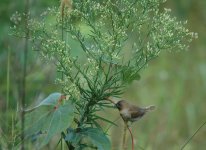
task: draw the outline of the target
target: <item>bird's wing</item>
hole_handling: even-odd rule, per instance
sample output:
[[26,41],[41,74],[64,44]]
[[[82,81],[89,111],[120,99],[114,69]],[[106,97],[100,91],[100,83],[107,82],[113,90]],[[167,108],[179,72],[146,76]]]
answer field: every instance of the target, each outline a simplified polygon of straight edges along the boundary
[[145,110],[141,108],[137,107],[134,107],[129,110],[129,111],[131,114],[131,118],[137,118],[141,117],[145,114]]

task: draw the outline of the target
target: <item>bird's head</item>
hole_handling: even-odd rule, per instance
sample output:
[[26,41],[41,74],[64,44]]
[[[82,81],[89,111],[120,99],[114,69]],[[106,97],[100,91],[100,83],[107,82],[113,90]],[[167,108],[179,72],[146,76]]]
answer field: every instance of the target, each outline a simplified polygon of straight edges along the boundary
[[124,100],[122,100],[118,101],[115,105],[118,109],[118,110],[122,110],[123,108],[128,107],[129,104]]

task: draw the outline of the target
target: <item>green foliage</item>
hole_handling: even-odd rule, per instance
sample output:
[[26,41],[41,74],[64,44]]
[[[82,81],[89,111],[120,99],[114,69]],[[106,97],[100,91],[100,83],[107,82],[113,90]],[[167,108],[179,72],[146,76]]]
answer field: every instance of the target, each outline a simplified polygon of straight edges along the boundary
[[135,68],[133,68],[125,66],[123,70],[122,71],[122,78],[123,82],[127,82],[130,83],[135,80],[140,80],[140,76],[139,71],[135,71]]
[[109,140],[103,132],[97,128],[85,128],[83,132],[81,133],[86,136],[91,140],[94,145],[96,145],[99,150],[110,149],[111,149],[111,145]]
[[30,112],[41,106],[51,106],[55,107],[59,102],[60,101],[62,100],[62,94],[60,93],[53,93],[51,94],[45,99],[36,106],[28,110],[25,110],[25,112]]
[[[65,140],[71,142],[72,142],[73,145],[77,146],[77,149],[82,149],[87,147],[91,147],[89,145],[85,144],[78,145],[81,139],[82,140],[86,139],[87,143],[89,139],[89,141],[93,144],[97,146],[95,147],[99,149],[97,150],[107,150],[111,149],[111,145],[109,140],[105,134],[106,133],[102,132],[99,128],[97,128],[88,127],[81,130],[82,129],[75,131],[70,129],[67,136],[66,136]],[[95,148],[94,146],[93,148]]]
[[[26,16],[29,20],[28,21],[29,38],[33,44],[33,48],[41,53],[41,57],[55,64],[61,76],[56,79],[57,84],[61,85],[63,93],[69,97],[68,103],[63,104],[56,108],[61,93],[51,95],[36,107],[34,112],[44,105],[49,105],[49,109],[42,115],[30,114],[29,120],[35,116],[36,123],[32,125],[31,131],[46,131],[46,137],[43,142],[45,144],[57,133],[62,132],[74,122],[75,124],[67,134],[65,140],[70,142],[67,147],[72,146],[76,148],[80,145],[90,146],[86,143],[86,145],[83,140],[85,136],[100,150],[106,150],[110,149],[110,144],[105,134],[101,130],[101,125],[97,122],[100,120],[110,123],[107,119],[100,117],[96,113],[103,110],[107,107],[111,107],[111,104],[106,101],[108,97],[121,96],[126,85],[134,80],[140,79],[139,71],[147,65],[149,61],[158,56],[161,51],[166,50],[172,51],[175,50],[183,50],[188,47],[188,43],[192,41],[197,35],[188,31],[185,27],[186,22],[177,21],[176,17],[171,17],[169,10],[159,11],[159,5],[164,1],[158,0],[139,0],[141,1],[125,0],[115,1],[109,0],[105,1],[81,0],[77,0],[73,2],[73,10],[64,9],[63,15],[57,8],[50,8],[42,14],[40,18],[33,18]],[[12,18],[14,25],[13,35],[25,37],[25,29],[21,27],[21,15],[17,13]],[[82,49],[83,57],[81,58],[74,52]],[[76,47],[72,47],[71,41],[78,43]],[[75,111],[76,117],[74,118],[73,111]]]
[[37,134],[39,136],[43,136],[44,138],[42,142],[42,146],[48,143],[49,141],[55,134],[60,133],[66,130],[68,126],[70,126],[71,123],[74,117],[74,107],[71,101],[61,99],[62,94],[58,93],[54,93],[50,95],[38,105],[35,107],[25,112],[29,112],[26,116],[26,118],[25,123],[26,121],[25,135],[28,137],[33,137]]

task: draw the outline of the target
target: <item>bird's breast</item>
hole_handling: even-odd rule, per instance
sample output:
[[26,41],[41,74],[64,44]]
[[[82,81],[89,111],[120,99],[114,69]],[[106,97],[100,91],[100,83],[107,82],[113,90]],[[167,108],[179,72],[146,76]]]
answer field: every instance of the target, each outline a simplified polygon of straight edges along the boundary
[[131,118],[131,114],[130,114],[128,109],[124,109],[120,111],[120,113],[124,118],[125,119],[130,119]]

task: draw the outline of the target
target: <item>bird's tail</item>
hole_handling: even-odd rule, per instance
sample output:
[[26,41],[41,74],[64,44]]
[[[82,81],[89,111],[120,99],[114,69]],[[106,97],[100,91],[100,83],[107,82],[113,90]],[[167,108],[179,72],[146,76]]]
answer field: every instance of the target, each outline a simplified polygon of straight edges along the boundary
[[148,111],[153,111],[156,107],[153,105],[145,107],[145,109],[148,113]]

